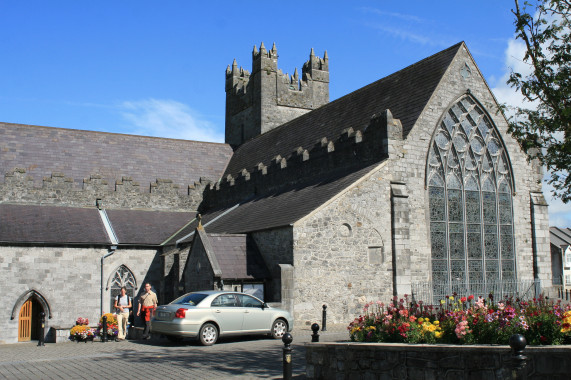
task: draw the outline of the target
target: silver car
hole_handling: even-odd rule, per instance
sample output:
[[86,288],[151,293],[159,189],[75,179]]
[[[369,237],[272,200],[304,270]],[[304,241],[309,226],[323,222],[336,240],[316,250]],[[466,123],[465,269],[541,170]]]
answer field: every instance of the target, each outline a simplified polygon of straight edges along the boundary
[[293,320],[289,312],[269,306],[258,298],[240,292],[210,291],[199,291],[186,294],[166,305],[159,306],[156,310],[155,315],[151,322],[151,332],[162,334],[174,341],[185,337],[196,338],[204,345],[213,345],[217,340],[219,336],[254,334],[270,334],[273,338],[280,339],[287,332],[293,330]]

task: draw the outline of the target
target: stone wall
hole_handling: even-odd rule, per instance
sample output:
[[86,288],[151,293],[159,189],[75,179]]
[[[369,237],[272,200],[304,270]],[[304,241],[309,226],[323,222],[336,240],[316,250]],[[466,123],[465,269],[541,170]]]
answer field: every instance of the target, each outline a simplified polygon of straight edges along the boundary
[[329,323],[345,323],[361,312],[362,307],[366,302],[380,298],[389,299],[393,293],[393,262],[391,240],[390,182],[384,177],[385,164],[382,165],[364,180],[356,184],[326,206],[294,224],[294,266],[295,270],[294,317],[297,323],[310,324],[321,318],[322,305],[326,303]]
[[279,264],[293,264],[293,259],[292,254],[293,248],[293,242],[292,229],[288,227],[277,229],[272,229],[254,232],[251,235],[255,242],[264,260],[267,267],[270,272],[271,278],[266,284],[266,302],[282,302],[282,289],[281,278],[282,270]]
[[201,209],[215,208],[233,205],[256,194],[264,194],[324,175],[331,176],[353,170],[357,170],[372,163],[381,161],[388,156],[388,147],[387,126],[393,123],[400,124],[399,120],[394,120],[389,110],[378,114],[372,115],[368,125],[360,127],[364,130],[356,130],[348,128],[335,137],[330,139],[323,137],[311,146],[299,147],[286,157],[279,155],[275,156],[267,165],[260,163],[255,167],[243,168],[239,173],[228,174],[218,182],[212,184],[206,188]]
[[[87,317],[92,325],[96,325],[100,315],[101,279],[101,257],[109,252],[106,247],[56,247],[0,246],[0,303],[4,306],[0,312],[0,343],[16,343],[18,336],[18,320],[20,308],[32,291],[36,292],[51,309],[51,318],[46,314],[46,333],[50,327],[72,327],[78,317]],[[161,274],[157,251],[152,249],[119,249],[104,261],[103,312],[110,312],[110,279],[121,264],[126,266],[134,274],[138,291],[145,282],[150,282],[157,289],[159,285]]]
[[[382,299],[387,302],[394,293],[400,297],[410,293],[412,283],[431,281],[431,242],[429,232],[429,210],[425,171],[428,151],[440,119],[452,104],[469,91],[485,108],[498,129],[510,159],[516,191],[512,195],[517,279],[530,280],[537,275],[544,281],[548,276],[547,271],[551,264],[550,253],[546,240],[549,233],[546,221],[546,208],[536,196],[533,212],[531,195],[541,191],[541,167],[534,162],[528,163],[518,144],[507,132],[507,124],[496,105],[496,101],[467,51],[462,48],[411,131],[399,131],[399,122],[386,112],[381,121],[386,127],[382,152],[389,157],[387,161],[334,199],[294,224],[295,318],[298,323],[314,321],[319,318],[322,304],[328,304],[328,317],[333,322],[348,322],[361,313],[361,306],[367,301]],[[464,77],[462,71],[466,64],[470,67],[471,75]],[[383,255],[383,262],[378,262],[379,252]],[[369,141],[365,135],[362,143]]]
[[[198,237],[196,235],[186,262],[186,265],[183,274],[183,280],[186,293],[187,292],[210,289],[217,289],[217,284],[215,284],[215,273],[219,279],[221,274],[219,268],[213,268],[206,251],[203,240]],[[218,269],[218,273],[214,272]]]
[[158,210],[181,211],[197,210],[202,200],[204,190],[210,182],[202,180],[189,187],[183,195],[180,191],[179,187],[170,180],[158,179],[153,183],[142,186],[128,177],[124,177],[114,184],[114,189],[110,189],[106,180],[98,175],[92,175],[89,179],[84,179],[82,187],[78,187],[71,178],[66,177],[63,173],[53,173],[43,179],[41,186],[37,186],[32,177],[23,168],[17,168],[5,174],[5,180],[0,185],[0,202],[32,204],[46,204],[77,207],[94,207],[98,199],[100,204],[106,208],[144,208]]
[[[471,346],[356,343],[307,343],[306,347],[306,379],[364,379],[403,380],[407,379],[422,380],[450,379],[459,380],[467,379],[474,380],[498,380],[511,379],[511,348],[507,346]],[[545,347],[529,347],[524,350],[524,355],[528,357],[526,368],[519,374],[526,374],[529,380],[544,379],[559,380],[568,379],[571,372],[571,363],[568,359],[571,355],[571,346],[547,346]]]

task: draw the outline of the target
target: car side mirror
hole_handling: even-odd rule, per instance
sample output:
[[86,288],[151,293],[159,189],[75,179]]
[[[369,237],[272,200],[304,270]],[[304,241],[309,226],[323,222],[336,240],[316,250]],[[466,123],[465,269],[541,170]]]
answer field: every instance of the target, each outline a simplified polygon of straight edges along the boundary
[[268,306],[265,302],[262,304],[262,310],[265,310],[263,309],[268,308]]

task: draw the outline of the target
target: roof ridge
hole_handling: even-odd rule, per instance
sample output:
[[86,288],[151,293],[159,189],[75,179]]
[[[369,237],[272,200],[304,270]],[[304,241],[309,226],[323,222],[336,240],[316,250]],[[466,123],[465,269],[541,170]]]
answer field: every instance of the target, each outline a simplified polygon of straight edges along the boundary
[[434,58],[464,44],[464,40],[447,48],[422,59],[403,68],[355,90],[319,107],[295,118],[274,128],[267,132],[258,135],[247,141],[238,147],[235,152],[245,145],[252,141],[254,141],[265,135],[275,133],[274,131],[284,128],[296,120],[303,118],[315,111],[325,109],[334,104],[335,104],[348,97],[364,91],[380,82],[388,79],[414,67],[418,66],[426,61]]
[[401,120],[404,136],[408,134],[418,119],[427,103],[438,86],[464,42],[460,42],[452,46],[423,59],[311,111],[304,114],[245,142],[236,149],[225,170],[224,176],[230,174],[234,175],[244,168],[248,170],[261,162],[265,165],[278,154],[288,158],[294,149],[301,147],[305,150],[319,138],[331,139],[340,135],[343,128],[362,129],[372,115],[390,109],[394,117]]
[[0,122],[0,126],[4,125],[7,126],[30,127],[47,129],[63,131],[75,131],[85,133],[103,134],[133,137],[160,140],[179,141],[196,143],[205,144],[228,145],[226,143],[191,140],[176,138],[162,137],[141,135],[125,133],[110,132],[104,131],[98,131],[85,129],[67,128],[59,127],[45,126],[30,124],[26,124],[6,122]]

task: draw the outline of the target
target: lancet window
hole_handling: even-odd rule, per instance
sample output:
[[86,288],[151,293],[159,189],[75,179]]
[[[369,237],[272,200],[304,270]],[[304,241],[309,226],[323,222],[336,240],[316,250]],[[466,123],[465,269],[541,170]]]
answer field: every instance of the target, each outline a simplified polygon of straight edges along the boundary
[[427,180],[430,215],[430,229],[432,264],[432,284],[435,298],[443,296],[459,282],[472,292],[489,290],[501,282],[508,282],[516,279],[512,207],[513,181],[509,157],[496,127],[481,105],[470,95],[465,95],[446,112],[434,134],[427,160]]
[[135,294],[137,287],[136,279],[132,273],[125,265],[121,265],[115,272],[112,276],[110,285],[111,305],[110,310],[114,311],[114,302],[116,298],[120,293],[121,287],[126,286],[126,294],[133,298]]

